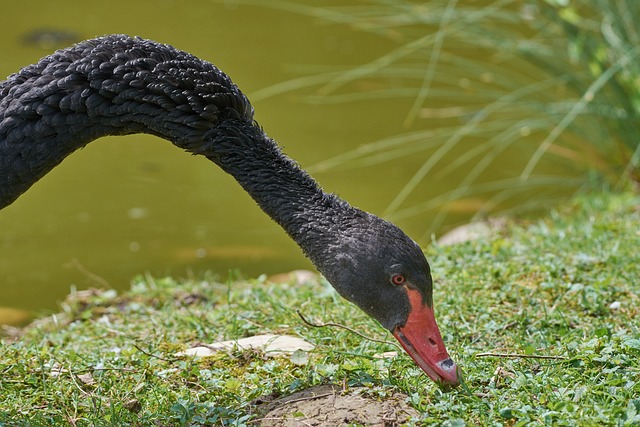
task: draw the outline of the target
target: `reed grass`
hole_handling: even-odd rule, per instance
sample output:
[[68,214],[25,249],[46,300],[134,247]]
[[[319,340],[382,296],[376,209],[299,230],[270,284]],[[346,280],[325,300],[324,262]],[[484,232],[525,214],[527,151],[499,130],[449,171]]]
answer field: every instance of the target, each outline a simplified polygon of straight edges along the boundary
[[[438,0],[426,2],[371,0],[355,4],[318,7],[313,3],[281,1],[269,2],[269,7],[313,17],[327,23],[350,26],[355,31],[369,32],[394,42],[393,47],[367,63],[348,69],[329,69],[259,90],[251,97],[260,99],[290,91],[305,91],[307,101],[324,103],[383,102],[391,98],[407,98],[404,126],[406,133],[384,138],[312,165],[311,171],[365,167],[421,155],[423,162],[388,204],[383,215],[394,220],[422,214],[429,208],[432,220],[425,234],[441,227],[448,214],[446,206],[456,200],[482,197],[486,202],[475,211],[476,217],[511,209],[526,210],[541,203],[556,203],[576,192],[597,188],[622,188],[640,180],[640,2],[633,0],[534,0],[526,2],[511,0],[480,1]],[[438,208],[430,201],[416,202],[415,196],[435,177],[440,181],[455,182],[434,197],[443,208]],[[551,191],[537,203],[518,203],[540,195],[541,187],[573,189],[555,194]],[[239,3],[259,4],[250,0]]]

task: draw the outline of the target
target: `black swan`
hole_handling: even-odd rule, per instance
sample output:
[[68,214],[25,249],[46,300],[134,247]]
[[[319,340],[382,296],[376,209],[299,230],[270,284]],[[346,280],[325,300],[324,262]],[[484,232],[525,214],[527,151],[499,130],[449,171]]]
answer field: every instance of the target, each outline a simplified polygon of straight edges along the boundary
[[86,41],[54,53],[12,75],[0,85],[0,210],[12,203],[33,184],[73,152],[101,136],[146,133],[158,136],[191,153],[205,156],[235,178],[265,212],[283,228],[338,292],[390,330],[410,356],[437,383],[456,386],[460,380],[458,368],[448,355],[434,317],[430,268],[420,247],[393,224],[353,207],[333,194],[328,194],[269,138],[253,119],[253,109],[248,100],[229,78],[212,64],[165,44],[121,35],[111,35]]

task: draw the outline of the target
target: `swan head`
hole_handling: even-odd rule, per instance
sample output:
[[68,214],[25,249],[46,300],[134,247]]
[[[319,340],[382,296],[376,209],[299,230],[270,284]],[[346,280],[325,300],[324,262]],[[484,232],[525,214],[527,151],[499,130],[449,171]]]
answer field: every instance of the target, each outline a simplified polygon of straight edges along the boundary
[[[432,295],[432,279],[429,265],[421,248],[396,226],[373,215],[358,211],[341,222],[329,233],[335,238],[320,254],[316,254],[320,260],[315,264],[327,279],[342,296],[355,304],[391,332],[405,350],[425,373],[434,381],[445,386],[457,386],[460,382],[460,370],[449,356],[435,319]],[[315,261],[313,253],[309,253],[310,258]]]

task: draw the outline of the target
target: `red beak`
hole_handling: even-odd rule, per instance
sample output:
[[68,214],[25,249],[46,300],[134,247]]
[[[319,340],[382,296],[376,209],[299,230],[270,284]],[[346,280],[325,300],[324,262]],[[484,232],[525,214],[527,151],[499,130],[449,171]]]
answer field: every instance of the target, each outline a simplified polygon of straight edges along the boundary
[[422,295],[416,290],[406,288],[410,303],[411,309],[405,325],[396,327],[393,334],[405,350],[425,373],[435,382],[443,385],[456,386],[460,383],[459,369],[448,354],[436,323],[433,309],[423,302]]

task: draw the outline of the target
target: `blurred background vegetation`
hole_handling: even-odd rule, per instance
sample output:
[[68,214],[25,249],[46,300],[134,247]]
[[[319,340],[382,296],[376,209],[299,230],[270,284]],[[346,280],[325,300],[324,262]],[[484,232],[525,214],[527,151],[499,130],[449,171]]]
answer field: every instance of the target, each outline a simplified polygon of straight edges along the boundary
[[[258,98],[307,85],[318,89],[308,98],[308,102],[382,102],[388,98],[409,98],[402,122],[407,132],[360,146],[313,165],[312,171],[361,167],[389,163],[405,163],[405,159],[419,157],[423,160],[383,211],[392,221],[424,216],[429,218],[422,235],[440,232],[455,213],[472,213],[474,219],[506,212],[520,212],[560,203],[577,190],[624,188],[639,181],[640,101],[640,3],[632,0],[501,0],[495,1],[435,0],[427,2],[367,1],[355,6],[312,8],[289,2],[277,2],[279,8],[318,17],[328,22],[346,24],[358,31],[370,32],[393,41],[393,46],[371,61],[344,71],[292,80],[258,92]],[[432,185],[434,177],[440,188],[436,196],[407,202],[410,195]]]

